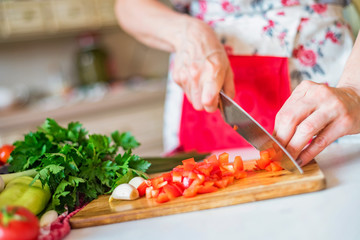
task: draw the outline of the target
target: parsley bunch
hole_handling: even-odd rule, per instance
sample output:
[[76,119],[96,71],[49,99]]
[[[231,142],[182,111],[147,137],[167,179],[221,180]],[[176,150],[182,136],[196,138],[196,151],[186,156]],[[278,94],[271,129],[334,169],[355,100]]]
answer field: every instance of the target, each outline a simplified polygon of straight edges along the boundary
[[[39,178],[43,184],[48,184],[52,193],[51,207],[60,213],[64,212],[66,207],[71,211],[78,205],[80,200],[87,202],[97,198],[97,196],[110,192],[119,184],[127,182],[135,175],[146,176],[144,173],[151,164],[136,155],[132,154],[132,149],[140,145],[128,131],[120,134],[117,130],[109,136],[97,134],[89,135],[79,122],[72,122],[68,124],[67,128],[61,127],[54,119],[47,119],[41,127],[35,132],[31,132],[25,135],[23,140],[14,142],[15,148],[11,154],[9,161],[9,172],[18,172],[30,169],[36,169],[37,173],[33,182]],[[123,150],[124,154],[118,154],[120,146]]]

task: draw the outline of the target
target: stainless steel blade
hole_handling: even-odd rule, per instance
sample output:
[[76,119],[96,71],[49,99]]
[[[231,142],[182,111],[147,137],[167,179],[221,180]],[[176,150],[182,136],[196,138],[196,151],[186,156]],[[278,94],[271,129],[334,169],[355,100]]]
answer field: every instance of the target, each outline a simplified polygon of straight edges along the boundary
[[279,150],[283,153],[280,163],[283,168],[292,172],[297,173],[303,174],[303,170],[280,143],[273,137],[243,109],[222,91],[220,93],[220,110],[222,114],[225,121],[232,127],[247,141],[253,146],[260,151],[262,151],[271,148],[275,148],[278,152]]

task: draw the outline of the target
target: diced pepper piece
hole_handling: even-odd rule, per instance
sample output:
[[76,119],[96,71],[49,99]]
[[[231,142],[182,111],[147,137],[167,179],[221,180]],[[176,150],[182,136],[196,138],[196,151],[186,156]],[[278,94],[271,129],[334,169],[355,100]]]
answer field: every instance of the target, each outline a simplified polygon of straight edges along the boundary
[[193,185],[188,188],[184,190],[183,195],[186,199],[187,198],[193,197],[197,195],[197,190],[198,192],[199,186],[197,185]]
[[227,153],[223,153],[219,155],[219,160],[220,164],[228,164],[229,162],[229,154]]
[[151,185],[152,185],[154,189],[159,189],[160,187],[159,185],[163,183],[164,181],[163,177],[159,176],[161,177],[158,177],[151,179]]
[[182,174],[181,172],[174,172],[173,170],[172,175],[173,175],[172,180],[173,182],[177,182],[181,183],[182,181],[182,177],[183,179]]
[[187,159],[182,161],[182,162],[184,166],[184,170],[187,171],[192,171],[194,168],[196,164],[195,160],[193,159],[195,158],[191,158]]
[[243,161],[241,157],[240,156],[236,156],[234,159],[234,166],[235,172],[239,171],[243,171],[244,169]]
[[280,165],[275,162],[271,162],[265,169],[268,171],[273,171],[271,172],[280,171],[283,169]]
[[234,176],[227,176],[222,179],[225,179],[227,180],[227,185],[228,185],[232,184],[234,180]]
[[191,185],[194,180],[187,177],[183,177],[183,179],[182,183],[185,188],[187,188]]
[[236,172],[234,175],[234,178],[237,179],[241,179],[247,177],[247,173],[243,171],[238,171],[240,172]]
[[170,200],[180,196],[182,195],[182,193],[179,189],[174,186],[170,184],[169,184],[163,187],[164,192],[167,194],[167,195]]
[[213,165],[209,163],[205,163],[205,164],[198,166],[197,168],[202,174],[206,176],[210,176],[211,172],[212,171],[214,167]]
[[266,151],[261,151],[260,154],[260,160],[259,158],[256,162],[257,166],[261,169],[265,169],[271,162],[270,156],[268,151],[264,150]]
[[150,186],[146,188],[146,198],[150,199],[151,197],[152,199],[152,192],[153,188],[154,187]]
[[276,158],[277,153],[274,148],[271,148],[267,149],[267,151],[269,154],[270,159],[274,160],[275,156]]
[[164,173],[160,176],[162,177],[164,181],[168,181],[168,182],[172,181],[172,176],[171,172],[167,172],[169,173]]
[[224,188],[228,186],[228,179],[224,178],[223,179],[216,181],[215,182],[215,186],[219,188]]
[[154,190],[151,190],[151,197],[153,198],[157,198],[159,194],[160,190],[156,189],[157,190],[152,189]]
[[178,189],[182,194],[183,192],[185,189],[185,188],[182,183],[177,182],[173,182],[172,185]]
[[161,192],[156,199],[156,202],[161,203],[168,202],[170,200],[168,196],[165,192]]
[[144,181],[139,185],[137,189],[139,193],[140,198],[141,197],[145,195],[146,193],[146,188],[150,186],[151,186],[151,181],[147,180]]
[[214,182],[205,182],[204,185],[200,186],[197,192],[197,193],[202,194],[207,193],[214,192],[218,190],[218,188],[214,186]]

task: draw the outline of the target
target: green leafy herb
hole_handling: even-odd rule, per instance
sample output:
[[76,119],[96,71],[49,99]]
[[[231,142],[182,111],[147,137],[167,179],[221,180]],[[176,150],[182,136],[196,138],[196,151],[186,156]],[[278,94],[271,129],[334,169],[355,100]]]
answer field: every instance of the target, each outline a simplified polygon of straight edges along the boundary
[[[140,145],[131,134],[127,132],[121,133],[117,131],[113,132],[110,137],[105,135],[95,134],[89,135],[79,122],[75,122],[69,123],[67,128],[61,127],[54,119],[47,119],[41,127],[35,132],[31,132],[25,135],[24,140],[15,142],[14,144],[15,148],[9,160],[10,165],[9,172],[18,172],[30,169],[37,169],[37,174],[34,178],[34,183],[38,178],[44,184],[48,184],[52,193],[51,207],[60,213],[64,211],[66,206],[71,211],[77,206],[81,200],[88,202],[100,195],[111,191],[119,184],[129,181],[132,177],[137,175],[145,177],[148,176],[144,172],[149,168],[150,163],[136,155],[132,154],[132,149]],[[120,147],[124,150],[123,154],[118,154]]]

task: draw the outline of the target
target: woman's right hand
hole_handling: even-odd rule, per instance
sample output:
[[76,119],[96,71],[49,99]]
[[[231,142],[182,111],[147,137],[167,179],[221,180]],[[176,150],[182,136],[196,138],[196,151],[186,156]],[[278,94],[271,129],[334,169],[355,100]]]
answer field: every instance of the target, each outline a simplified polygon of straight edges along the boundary
[[232,98],[234,97],[235,91],[234,87],[233,74],[227,55],[223,46],[218,39],[212,28],[202,21],[191,17],[185,16],[184,29],[180,31],[178,36],[174,36],[178,39],[175,44],[175,55],[173,71],[173,79],[183,90],[191,103],[196,110],[205,110],[209,112],[214,112],[218,106],[219,92],[223,89],[226,94]]

